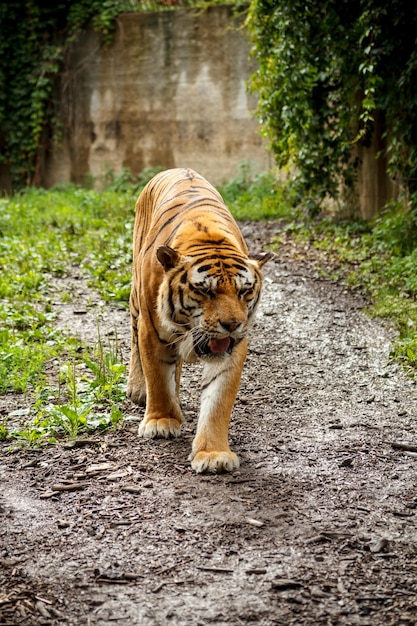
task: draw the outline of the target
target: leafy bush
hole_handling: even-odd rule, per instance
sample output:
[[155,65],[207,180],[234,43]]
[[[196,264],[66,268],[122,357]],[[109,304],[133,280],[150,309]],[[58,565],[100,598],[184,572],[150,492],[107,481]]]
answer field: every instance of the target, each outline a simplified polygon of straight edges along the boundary
[[417,213],[417,57],[415,43],[415,33],[417,29],[417,12],[401,0],[386,3],[379,0],[325,0],[319,3],[312,0],[252,0],[247,21],[259,67],[252,80],[252,89],[259,94],[259,116],[272,147],[279,167],[291,169],[300,201],[305,205],[309,198],[312,211],[329,196],[337,199],[344,190],[351,187],[356,175],[356,165],[350,149],[355,142],[368,143],[376,128],[385,145],[381,148],[382,156],[387,156],[389,172],[410,195],[413,212]]

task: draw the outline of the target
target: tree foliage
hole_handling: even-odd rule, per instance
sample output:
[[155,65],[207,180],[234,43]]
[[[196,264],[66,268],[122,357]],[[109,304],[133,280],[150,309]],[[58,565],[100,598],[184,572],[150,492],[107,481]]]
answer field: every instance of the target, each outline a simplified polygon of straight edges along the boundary
[[265,133],[270,140],[278,166],[294,168],[296,187],[304,196],[308,195],[314,204],[319,203],[328,195],[337,198],[343,183],[351,188],[355,175],[355,163],[351,156],[354,142],[368,143],[378,118],[382,123],[389,172],[411,195],[413,206],[417,205],[417,8],[404,0],[319,0],[252,0],[247,22],[259,68],[252,80],[251,86],[259,95],[259,114]]

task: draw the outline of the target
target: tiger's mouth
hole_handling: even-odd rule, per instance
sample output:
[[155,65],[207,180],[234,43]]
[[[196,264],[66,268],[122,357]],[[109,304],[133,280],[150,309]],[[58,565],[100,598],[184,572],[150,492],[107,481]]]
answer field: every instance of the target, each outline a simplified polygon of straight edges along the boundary
[[227,337],[219,339],[206,337],[207,338],[200,338],[194,341],[194,350],[197,356],[201,358],[213,356],[220,356],[231,353],[235,344],[235,340],[231,337]]

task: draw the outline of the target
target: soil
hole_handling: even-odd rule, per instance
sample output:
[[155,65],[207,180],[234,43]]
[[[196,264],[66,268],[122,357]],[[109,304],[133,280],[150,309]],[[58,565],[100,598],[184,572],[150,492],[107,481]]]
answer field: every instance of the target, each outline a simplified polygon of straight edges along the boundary
[[[187,366],[182,387],[182,400],[186,421],[182,437],[171,441],[138,439],[136,430],[144,410],[125,401],[123,427],[73,443],[65,442],[44,449],[8,452],[6,443],[1,447],[0,614],[0,625],[198,626],[215,625],[417,625],[417,405],[415,384],[388,358],[394,333],[379,321],[367,317],[364,297],[347,292],[342,284],[321,279],[313,255],[284,238],[278,258],[265,266],[265,287],[231,424],[231,443],[241,460],[241,469],[232,474],[195,475],[187,459],[196,425],[199,396],[199,367]],[[60,323],[93,343],[97,337],[98,312],[102,333],[117,333],[127,363],[130,326],[127,312],[103,303],[87,289],[81,275],[74,279],[74,302],[61,308]],[[280,224],[241,224],[251,247],[258,250],[273,237]],[[25,407],[25,399],[9,396],[3,398],[3,411]]]

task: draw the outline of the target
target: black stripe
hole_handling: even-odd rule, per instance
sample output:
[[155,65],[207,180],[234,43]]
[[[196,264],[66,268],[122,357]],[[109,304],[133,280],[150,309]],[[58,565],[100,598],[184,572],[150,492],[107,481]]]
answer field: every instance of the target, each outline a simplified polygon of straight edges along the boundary
[[211,264],[205,264],[197,269],[198,274],[199,273],[202,273],[207,271],[213,267],[213,265]]
[[170,343],[162,339],[161,338],[155,326],[152,316],[152,312],[150,308],[148,307],[147,306],[148,314],[148,315],[155,333],[160,343],[167,346],[168,345]]
[[154,244],[157,238],[163,230],[165,228],[172,222],[176,219],[177,215],[178,214],[175,214],[164,223],[159,229],[157,233],[151,242],[148,246],[145,251],[145,254]]
[[174,319],[175,307],[173,299],[173,290],[171,282],[169,285],[168,294],[168,300],[170,307],[170,315],[171,319]]
[[[236,271],[236,275],[240,277],[243,277],[246,272],[248,268],[247,268],[244,266],[233,264],[229,264],[225,262],[224,261],[223,265],[225,269],[231,269]],[[239,270],[243,270],[243,273],[240,273]]]
[[[190,253],[195,261],[195,262],[199,262],[210,259],[229,260],[237,261],[241,263],[245,261],[245,257],[238,252],[235,248],[229,248],[230,252],[222,247],[222,249],[217,250],[213,250],[213,246],[206,246],[202,244],[195,243],[197,244],[193,244],[188,248],[196,248],[196,250]],[[209,254],[211,256],[206,256]]]

